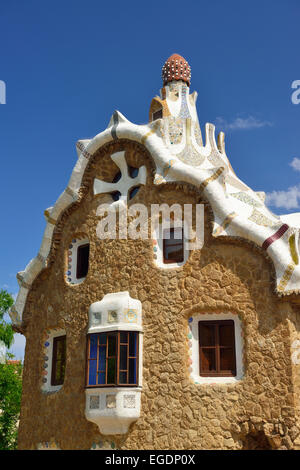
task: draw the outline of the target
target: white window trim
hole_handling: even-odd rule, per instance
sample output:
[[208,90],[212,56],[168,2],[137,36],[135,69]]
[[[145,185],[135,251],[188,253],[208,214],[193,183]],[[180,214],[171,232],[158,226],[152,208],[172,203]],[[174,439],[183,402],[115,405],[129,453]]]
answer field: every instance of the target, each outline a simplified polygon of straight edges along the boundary
[[[156,255],[155,264],[159,267],[165,269],[172,269],[180,267],[184,265],[188,259],[189,255],[189,251],[187,247],[189,242],[189,228],[188,224],[184,221],[174,221],[167,219],[162,223],[158,224],[154,231],[153,238],[158,242],[154,247],[154,254]],[[164,263],[163,250],[163,239],[162,235],[165,230],[171,228],[184,228],[184,245],[183,249],[184,253],[184,258],[182,262],[178,263]]]
[[[68,261],[68,265],[66,273],[66,282],[73,285],[82,283],[86,278],[86,277],[81,278],[77,279],[76,275],[77,269],[77,255],[78,247],[83,246],[81,245],[89,244],[89,239],[87,238],[82,238],[74,237],[71,242],[68,248]],[[70,257],[72,261],[69,261]]]
[[[228,313],[213,314],[199,314],[189,317],[189,331],[188,336],[189,340],[190,368],[191,379],[197,384],[230,384],[237,383],[244,377],[243,358],[243,345],[241,321],[237,314]],[[199,330],[198,325],[199,321],[214,321],[217,320],[234,320],[236,359],[236,377],[204,377],[199,375],[200,368],[199,345]]]
[[[51,385],[52,368],[53,358],[53,348],[54,338],[62,336],[66,336],[66,333],[64,329],[56,329],[50,331],[48,338],[44,341],[44,352],[45,358],[44,369],[48,372],[46,376],[42,376],[48,380],[42,385],[42,390],[45,392],[57,392],[62,388],[63,384],[59,385]],[[46,344],[50,344],[47,347]]]

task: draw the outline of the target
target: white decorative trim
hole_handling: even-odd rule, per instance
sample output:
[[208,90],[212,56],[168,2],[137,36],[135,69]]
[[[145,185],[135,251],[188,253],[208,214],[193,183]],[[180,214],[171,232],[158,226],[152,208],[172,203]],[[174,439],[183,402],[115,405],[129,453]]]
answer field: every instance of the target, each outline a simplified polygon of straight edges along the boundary
[[44,364],[43,368],[47,373],[43,377],[42,391],[47,392],[56,392],[61,389],[63,385],[51,385],[52,364],[53,358],[53,344],[54,338],[67,335],[64,329],[54,329],[49,331],[48,332],[48,336],[43,345],[44,347]]
[[125,151],[115,152],[116,153],[111,154],[111,158],[114,162],[119,168],[121,173],[121,176],[118,182],[114,183],[109,183],[95,178],[93,187],[94,195],[109,193],[117,191],[120,193],[120,198],[116,201],[111,203],[111,209],[118,210],[128,207],[127,206],[129,190],[137,186],[145,185],[147,176],[147,170],[145,166],[138,167],[138,175],[134,178],[130,177],[128,173],[128,166],[125,157]]
[[[141,388],[115,387],[107,387],[109,388],[86,389],[86,404],[85,415],[88,420],[98,425],[101,434],[107,435],[124,434],[128,432],[128,429],[131,423],[135,421],[140,417],[141,399]],[[90,408],[90,396],[99,396],[99,408]],[[131,402],[135,406],[126,406],[129,395]]]
[[[154,261],[156,265],[160,268],[165,269],[171,269],[178,268],[184,265],[188,259],[189,255],[189,251],[187,247],[190,238],[189,235],[189,227],[187,223],[182,221],[173,221],[168,218],[166,218],[156,227],[153,234],[153,238],[157,243],[153,245],[154,257]],[[183,245],[184,257],[183,261],[179,263],[164,263],[163,250],[163,233],[165,229],[174,228],[182,228],[184,225],[184,241]]]
[[105,332],[110,331],[124,330],[129,331],[142,331],[142,308],[141,303],[139,300],[131,298],[128,291],[106,294],[101,301],[96,302],[92,304],[89,309],[89,321],[88,334]]
[[[127,120],[120,112],[116,111],[111,118],[107,128],[90,140],[80,141],[77,147],[79,156],[66,189],[47,214],[48,219],[39,253],[27,266],[23,274],[23,281],[29,287],[45,266],[50,252],[55,225],[53,224],[70,205],[79,198],[79,191],[84,173],[90,158],[98,149],[107,143],[122,139],[128,139],[142,144],[150,153],[156,167],[156,173],[154,179],[154,184],[163,184],[167,182],[185,182],[202,189],[204,195],[208,200],[214,215],[214,236],[237,236],[253,242],[262,247],[265,241],[272,237],[284,219],[283,214],[280,218],[271,213],[254,191],[242,184],[233,171],[225,154],[224,133],[219,133],[219,145],[215,141],[215,126],[209,123],[205,124],[205,146],[197,146],[196,151],[204,165],[193,166],[179,159],[165,143],[160,125],[164,119],[152,122],[146,125],[136,125]],[[293,265],[292,261],[288,235],[267,246],[267,253],[273,261],[276,273],[276,290],[279,295],[283,295],[300,292],[300,263]],[[10,313],[12,321],[15,325],[21,325],[23,312],[29,289],[21,288],[16,301]],[[234,186],[230,186],[233,181],[244,188],[241,192],[249,198],[261,204],[259,211],[249,217],[249,205],[233,196],[237,191]],[[289,234],[300,231],[298,218],[289,219]]]
[[65,274],[65,278],[67,283],[74,284],[79,284],[84,281],[86,277],[80,278],[78,279],[76,275],[77,269],[77,252],[79,247],[86,244],[89,244],[89,238],[81,238],[77,236],[73,238],[68,248],[67,259],[67,270]]
[[[218,314],[210,313],[205,314],[199,314],[189,317],[189,331],[188,335],[189,343],[190,367],[189,368],[191,377],[195,384],[230,384],[237,383],[242,379],[244,374],[243,363],[243,343],[241,321],[238,316],[238,315],[230,313],[222,313]],[[203,377],[199,375],[199,337],[198,339],[199,332],[198,325],[199,321],[208,321],[211,320],[233,320],[235,328],[236,368],[237,373],[235,377]]]

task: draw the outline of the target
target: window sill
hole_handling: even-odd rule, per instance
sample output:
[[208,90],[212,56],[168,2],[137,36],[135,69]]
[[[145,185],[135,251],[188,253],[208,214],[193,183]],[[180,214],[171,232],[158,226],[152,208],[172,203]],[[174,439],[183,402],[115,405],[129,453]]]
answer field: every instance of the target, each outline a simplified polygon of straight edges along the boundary
[[137,420],[140,416],[141,387],[118,387],[104,387],[86,388],[86,406],[85,413],[87,420],[97,424],[101,433],[107,435],[126,434],[131,423]]
[[221,377],[211,376],[207,377],[201,376],[193,376],[192,374],[192,379],[196,385],[220,385],[225,384],[223,385],[231,384],[235,384],[239,383],[242,379],[242,377],[234,376],[236,377],[230,376]]

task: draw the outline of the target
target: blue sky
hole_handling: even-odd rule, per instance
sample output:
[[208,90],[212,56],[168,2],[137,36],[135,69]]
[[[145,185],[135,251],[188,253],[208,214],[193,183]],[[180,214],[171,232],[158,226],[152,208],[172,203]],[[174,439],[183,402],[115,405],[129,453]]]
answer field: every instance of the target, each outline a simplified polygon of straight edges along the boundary
[[[292,103],[292,82],[300,78],[298,53],[300,4],[298,0],[254,0],[250,2],[235,0],[156,1],[144,2],[134,0],[107,2],[93,0],[67,1],[10,0],[1,2],[0,33],[1,53],[0,78],[6,85],[6,105],[0,104],[1,176],[0,287],[14,294],[18,291],[15,275],[38,253],[45,225],[44,210],[53,204],[65,188],[77,158],[75,144],[78,139],[91,138],[105,128],[114,110],[118,109],[130,120],[139,124],[147,122],[150,100],[161,89],[161,69],[165,60],[175,51],[189,60],[192,70],[191,91],[198,91],[197,109],[202,130],[206,122],[216,123],[218,130],[225,130],[227,154],[238,176],[255,190],[267,192],[270,209],[279,214],[300,211],[300,106]],[[24,341],[17,335],[13,351],[18,358],[23,356]]]

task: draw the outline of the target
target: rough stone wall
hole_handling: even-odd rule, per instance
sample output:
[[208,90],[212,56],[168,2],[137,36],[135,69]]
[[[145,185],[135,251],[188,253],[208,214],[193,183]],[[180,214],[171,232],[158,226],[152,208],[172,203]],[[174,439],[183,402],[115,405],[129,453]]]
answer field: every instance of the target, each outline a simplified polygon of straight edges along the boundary
[[[273,292],[274,284],[272,264],[258,248],[239,240],[213,239],[211,235],[212,215],[209,206],[194,188],[171,184],[155,187],[152,182],[152,161],[146,150],[136,143],[121,141],[104,146],[94,157],[84,177],[81,201],[65,212],[57,225],[48,268],[41,273],[35,282],[29,295],[24,314],[26,341],[23,394],[19,435],[19,449],[34,449],[50,443],[62,449],[118,448],[123,449],[218,449],[291,448],[299,433],[295,405],[297,398],[295,368],[291,360],[291,343],[299,333],[299,315],[288,302],[281,302]],[[126,436],[101,436],[97,426],[85,419],[85,403],[86,334],[88,321],[88,309],[91,303],[102,299],[105,294],[125,290],[142,302],[144,337],[143,372],[143,387],[140,419],[132,424]],[[147,183],[136,196],[133,202],[154,203],[205,203],[205,243],[202,250],[191,252],[188,261],[183,267],[169,270],[160,269],[154,264],[152,240],[98,240],[96,233],[97,222],[96,211],[99,203],[111,201],[108,195],[93,196],[92,189],[94,177],[111,181],[118,169],[109,157],[112,152],[127,149],[126,156],[128,163],[134,166],[146,165],[148,169]],[[188,361],[188,319],[192,314],[230,312],[238,314],[242,320],[244,339],[244,359],[245,376],[239,383],[228,385],[197,385],[191,382]],[[51,328],[65,328],[67,336],[67,360],[65,381],[61,391],[51,394],[42,393],[41,388],[45,362],[43,345]],[[86,234],[90,241],[90,265],[86,280],[80,285],[66,285],[64,274],[66,269],[68,245],[76,234]]]

